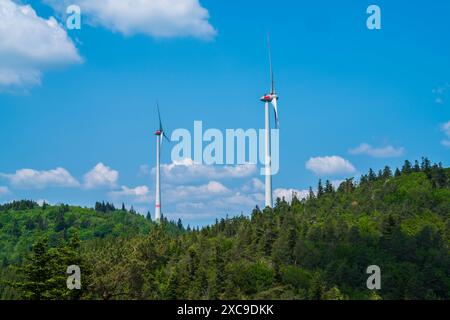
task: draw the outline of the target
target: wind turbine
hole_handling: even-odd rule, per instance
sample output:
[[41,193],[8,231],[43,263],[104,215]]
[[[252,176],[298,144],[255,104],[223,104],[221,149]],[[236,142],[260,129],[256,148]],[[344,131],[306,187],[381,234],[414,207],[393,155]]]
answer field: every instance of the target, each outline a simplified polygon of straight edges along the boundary
[[278,105],[277,107],[278,96],[275,89],[275,83],[273,70],[271,48],[269,35],[268,37],[268,49],[269,53],[270,73],[270,78],[271,82],[270,93],[264,95],[260,100],[264,102],[265,108],[265,207],[272,207],[273,204],[272,199],[272,192],[271,157],[270,124],[270,103],[274,109],[275,123],[277,129],[279,124],[278,113]]
[[163,139],[164,138],[170,141],[170,140],[165,133],[162,124],[161,116],[160,115],[159,105],[157,102],[157,107],[159,122],[159,129],[155,133],[157,145],[157,150],[156,157],[157,155],[156,166],[156,186],[155,209],[155,219],[158,223],[161,219],[161,199],[160,176],[160,152]]

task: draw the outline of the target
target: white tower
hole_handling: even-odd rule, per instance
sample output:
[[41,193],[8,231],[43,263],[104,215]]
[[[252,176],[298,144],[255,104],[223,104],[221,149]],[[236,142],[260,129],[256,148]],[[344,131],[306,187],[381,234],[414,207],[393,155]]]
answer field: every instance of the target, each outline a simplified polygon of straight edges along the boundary
[[161,140],[162,132],[159,130],[155,132],[156,138],[156,145],[157,143],[156,150],[156,158],[157,156],[156,163],[156,187],[155,206],[155,219],[158,223],[159,222],[161,218],[161,200],[160,179],[160,154]]
[[265,104],[265,207],[272,207],[273,203],[272,198],[272,186],[271,163],[271,156],[270,125],[270,111],[269,102],[266,101]]
[[170,140],[165,133],[163,128],[160,113],[159,106],[157,103],[157,107],[159,122],[159,129],[155,132],[156,138],[156,180],[155,211],[155,220],[160,223],[161,217],[161,193],[160,172],[160,161],[161,147],[163,139],[164,138],[169,141]]
[[275,85],[272,64],[271,50],[269,38],[268,40],[269,56],[270,68],[271,88],[269,93],[265,95],[260,99],[265,105],[265,171],[265,207],[273,207],[272,192],[272,174],[271,167],[272,163],[271,158],[271,143],[270,136],[271,138],[270,113],[270,103],[274,107],[275,119],[276,126],[278,129],[278,112],[277,105],[278,97],[275,90]]

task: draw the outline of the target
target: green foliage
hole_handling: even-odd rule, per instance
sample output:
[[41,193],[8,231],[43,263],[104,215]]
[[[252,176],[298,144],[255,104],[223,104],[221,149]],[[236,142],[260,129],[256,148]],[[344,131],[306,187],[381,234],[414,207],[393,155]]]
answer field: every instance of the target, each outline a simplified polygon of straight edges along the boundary
[[[275,299],[450,299],[450,171],[423,158],[421,163],[406,162],[401,171],[386,167],[377,174],[372,170],[357,183],[351,178],[346,180],[336,189],[327,181],[324,187],[320,181],[317,195],[310,190],[308,198],[301,200],[295,197],[290,205],[283,199],[277,199],[275,208],[260,210],[257,206],[249,217],[239,216],[219,220],[213,225],[202,228],[184,228],[181,222],[169,222],[165,216],[158,225],[130,210],[103,209],[108,205],[98,202],[98,210],[56,206],[40,207],[31,202],[9,204],[0,207],[0,256],[2,263],[0,275],[13,282],[27,284],[15,287],[0,285],[1,298],[17,297],[47,299]],[[64,277],[58,272],[75,255],[82,266],[82,290],[78,296],[70,296],[60,284]],[[376,291],[366,289],[367,267],[373,264],[381,266],[382,288]],[[81,246],[76,255],[69,249],[71,236],[76,231],[80,234]],[[22,262],[31,245],[42,236],[48,238],[48,244],[37,242],[29,258]],[[21,272],[14,272],[14,265],[19,265]]]
[[23,279],[14,283],[13,286],[19,289],[21,294],[21,298],[33,300],[52,300],[77,299],[82,295],[83,291],[79,290],[71,290],[67,289],[66,281],[68,276],[66,272],[68,266],[77,265],[82,267],[81,258],[78,251],[80,243],[76,233],[71,239],[68,244],[62,243],[56,248],[49,248],[48,239],[43,238],[37,241],[33,247],[31,255],[27,258],[23,266],[19,268],[19,274],[21,274]]

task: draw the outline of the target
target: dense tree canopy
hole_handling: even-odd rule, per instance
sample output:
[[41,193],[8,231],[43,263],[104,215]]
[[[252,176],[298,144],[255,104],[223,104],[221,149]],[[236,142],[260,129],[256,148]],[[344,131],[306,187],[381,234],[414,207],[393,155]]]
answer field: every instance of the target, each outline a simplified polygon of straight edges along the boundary
[[[181,222],[169,222],[165,217],[159,225],[144,217],[103,203],[97,203],[96,210],[64,206],[39,206],[29,200],[0,206],[0,256],[2,260],[0,292],[3,298],[50,299],[450,299],[450,170],[423,158],[421,163],[406,162],[400,171],[386,167],[377,174],[372,169],[357,182],[353,178],[347,179],[336,188],[328,181],[319,183],[318,192],[311,191],[307,199],[299,199],[294,195],[291,203],[278,198],[274,208],[260,209],[256,207],[250,215],[217,220],[215,224],[199,229],[184,228]],[[65,267],[74,261],[82,268],[82,290],[74,293],[65,289]],[[377,265],[381,268],[382,282],[381,290],[368,290],[366,268],[371,265]],[[75,245],[79,236],[81,243]]]

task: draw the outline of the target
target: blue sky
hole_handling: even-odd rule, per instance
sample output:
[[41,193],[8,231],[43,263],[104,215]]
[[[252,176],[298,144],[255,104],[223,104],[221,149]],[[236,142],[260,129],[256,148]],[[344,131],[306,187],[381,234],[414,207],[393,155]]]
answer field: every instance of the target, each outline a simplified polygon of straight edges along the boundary
[[[263,108],[258,99],[269,87],[266,33],[270,31],[280,111],[280,172],[272,179],[277,195],[290,194],[290,188],[301,191],[317,183],[318,178],[336,181],[387,165],[400,166],[404,159],[419,159],[424,156],[450,166],[450,58],[449,25],[450,3],[444,0],[428,1],[276,1],[185,1],[185,10],[177,11],[173,8],[183,0],[168,0],[165,6],[153,7],[162,0],[150,0],[137,14],[118,7],[102,8],[99,1],[76,0],[67,2],[81,5],[82,13],[81,30],[67,30],[59,0],[23,1],[0,0],[0,6],[8,6],[11,19],[0,19],[0,140],[2,152],[0,158],[0,202],[23,198],[92,206],[96,200],[123,202],[143,212],[149,210],[153,214],[155,147],[154,131],[157,125],[154,101],[159,100],[167,132],[181,127],[192,130],[194,120],[202,120],[205,128],[263,128]],[[209,223],[227,214],[248,213],[255,204],[262,205],[261,175],[249,168],[240,174],[217,166],[210,168],[189,163],[171,165],[169,144],[163,147],[163,212],[170,218],[181,218],[192,225]],[[366,9],[371,3],[381,7],[382,30],[368,30]],[[28,3],[37,15],[16,9]],[[58,23],[49,27],[48,20],[52,15]],[[37,30],[32,36],[28,29]]]

